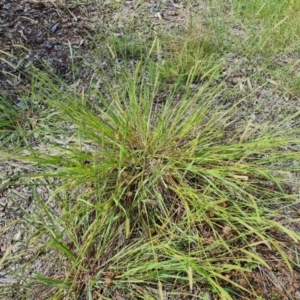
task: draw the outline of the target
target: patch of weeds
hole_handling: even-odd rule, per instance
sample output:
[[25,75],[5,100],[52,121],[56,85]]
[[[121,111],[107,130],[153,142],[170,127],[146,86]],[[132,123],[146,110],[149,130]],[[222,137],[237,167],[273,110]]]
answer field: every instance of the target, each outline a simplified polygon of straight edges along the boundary
[[245,18],[254,19],[252,18],[259,19],[268,19],[270,15],[278,19],[282,13],[287,7],[287,6],[292,2],[288,0],[284,0],[279,3],[275,0],[266,1],[264,0],[259,0],[248,2],[250,1],[243,0],[241,1],[233,1],[233,6],[236,12],[240,13],[239,14]]
[[0,129],[1,135],[4,134],[9,133],[15,130],[17,125],[17,121],[20,115],[19,114],[17,110],[8,98],[4,95],[0,95]]
[[253,28],[252,32],[247,30],[251,35],[250,40],[256,41],[256,51],[263,51],[269,53],[283,52],[288,53],[296,48],[295,47],[299,48],[296,42],[299,38],[300,32],[300,25],[298,19],[300,11],[300,5],[298,1],[291,1],[287,0],[278,2],[279,1],[267,1],[261,0],[259,1],[233,1],[234,11],[238,18],[242,18],[249,29]]
[[9,143],[16,142],[23,138],[25,131],[23,126],[26,122],[30,121],[20,108],[16,106],[10,98],[5,95],[0,95],[0,136],[1,146],[5,147]]
[[300,29],[298,19],[300,9],[298,1],[281,1],[279,4],[278,1],[266,1],[262,0],[254,1],[232,1],[229,5],[217,0],[215,1],[209,1],[208,10],[208,15],[202,23],[206,29],[211,31],[210,37],[217,41],[222,41],[221,49],[255,60],[257,56],[261,56],[266,61],[272,61],[276,55],[289,55],[296,51],[299,52],[299,45],[297,42],[299,39]]
[[194,32],[194,26],[201,27],[205,30],[208,30],[208,34],[218,47],[219,50],[223,49],[224,45],[226,45],[226,41],[228,38],[228,25],[232,23],[233,8],[232,4],[224,3],[224,1],[216,0],[208,0],[205,5],[205,9],[201,13],[199,17],[199,13],[196,13],[195,18],[196,21],[194,22],[193,27],[190,28],[190,32]]
[[[156,49],[153,49],[152,44],[154,42],[147,39],[143,39],[138,36],[132,37],[131,35],[127,36],[126,34],[112,34],[107,37],[102,36],[100,45],[93,53],[93,60],[89,57],[84,59],[85,69],[90,71],[91,69],[94,71],[91,76],[89,74],[89,85],[85,87],[85,92],[94,94],[99,88],[102,92],[106,90],[105,83],[104,85],[105,80],[114,81],[119,77],[123,77],[124,70],[128,70],[130,73],[134,72],[135,65],[140,61],[146,64],[155,64],[157,59],[154,53]],[[92,98],[97,96],[91,96]]]
[[[268,269],[272,269],[272,260],[266,259],[267,255],[276,253],[278,259],[291,271],[293,266],[286,252],[290,245],[299,242],[300,236],[277,221],[276,207],[298,201],[291,188],[288,175],[300,170],[292,163],[300,159],[299,151],[283,151],[299,142],[299,125],[289,130],[283,127],[285,122],[297,118],[297,113],[271,126],[267,124],[254,126],[233,126],[239,115],[236,104],[225,111],[217,104],[222,86],[212,86],[213,76],[206,78],[206,82],[195,93],[190,87],[199,74],[195,61],[184,83],[179,76],[167,93],[161,79],[164,66],[151,64],[142,66],[138,64],[133,74],[124,70],[122,80],[105,84],[110,98],[99,92],[93,103],[88,103],[83,94],[81,99],[64,92],[44,75],[44,96],[61,114],[62,119],[75,125],[78,131],[75,139],[67,146],[48,145],[47,151],[31,151],[30,156],[15,152],[14,158],[35,164],[46,169],[50,166],[56,171],[29,175],[28,184],[34,186],[35,178],[50,177],[59,178],[56,184],[48,186],[50,197],[45,199],[36,193],[34,200],[41,208],[30,214],[20,206],[26,225],[35,228],[35,234],[27,241],[40,249],[56,257],[56,262],[49,269],[58,269],[55,275],[45,270],[28,279],[50,289],[53,299],[103,298],[108,299],[161,299],[191,294],[196,290],[204,291],[202,296],[206,298],[208,292],[214,297],[229,299],[253,296],[259,296],[252,286],[250,277],[253,267],[258,265]],[[68,131],[62,132],[63,138],[68,136]],[[287,243],[280,242],[283,235]]]
[[[61,124],[57,126],[57,122],[49,123],[48,119],[54,120],[57,112],[54,108],[50,108],[47,99],[43,98],[44,92],[44,87],[41,86],[42,77],[35,80],[32,77],[31,88],[27,85],[27,89],[24,88],[17,91],[12,95],[7,96],[3,94],[0,97],[0,132],[1,146],[18,147],[23,147],[26,145],[40,143],[42,138],[48,135],[50,130],[52,135],[58,126],[61,131]],[[21,74],[28,77],[29,69],[26,70],[21,70]],[[57,75],[53,75],[52,79],[62,80]],[[41,75],[45,73],[38,69],[33,69]]]
[[275,82],[273,83],[276,84],[276,83],[281,87],[288,93],[298,96],[300,95],[300,74],[298,70],[299,68],[300,63],[299,61],[294,59],[290,59],[287,61],[280,62],[281,61],[277,58],[281,66],[277,66],[277,67],[273,72],[272,71]]
[[109,52],[110,56],[114,59],[119,59],[128,61],[131,60],[143,60],[143,58],[148,56],[150,46],[152,41],[148,42],[141,38],[143,37],[138,38],[138,37],[135,38],[131,36],[127,36],[126,34],[118,35],[111,34],[106,41],[106,46]]
[[[179,77],[182,81],[186,81],[192,69],[195,74],[194,78],[194,82],[201,82],[207,79],[211,79],[212,75],[216,79],[218,79],[220,75],[219,59],[220,49],[214,44],[213,40],[208,38],[200,32],[196,30],[188,30],[180,35],[168,37],[164,36],[161,38],[162,42],[162,54],[164,63],[161,72],[161,79],[167,82],[176,82]],[[213,70],[214,75],[211,74]]]

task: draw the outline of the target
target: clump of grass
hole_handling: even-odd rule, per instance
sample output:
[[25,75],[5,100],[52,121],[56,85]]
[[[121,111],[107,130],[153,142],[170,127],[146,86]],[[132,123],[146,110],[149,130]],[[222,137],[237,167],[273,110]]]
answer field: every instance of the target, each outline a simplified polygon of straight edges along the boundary
[[[210,84],[214,79],[207,70],[206,83],[195,91],[190,86],[198,75],[197,65],[192,67],[184,84],[180,77],[168,91],[160,82],[162,67],[151,63],[142,67],[138,65],[134,73],[124,72],[123,78],[106,84],[106,93],[99,92],[90,103],[83,92],[81,97],[64,92],[45,75],[39,73],[40,83],[45,85],[45,94],[49,105],[59,110],[62,120],[75,125],[78,132],[67,146],[61,147],[54,145],[43,151],[30,150],[30,155],[19,153],[15,157],[38,165],[41,171],[28,179],[30,184],[39,179],[38,184],[47,184],[43,178],[55,177],[61,179],[48,185],[50,198],[44,199],[34,192],[34,198],[39,207],[34,214],[30,214],[20,206],[28,226],[36,230],[27,242],[36,246],[38,253],[57,257],[53,267],[59,268],[56,274],[40,273],[31,278],[31,284],[38,283],[48,287],[53,299],[117,299],[163,299],[167,296],[191,295],[197,290],[202,298],[216,294],[223,299],[253,295],[259,296],[252,286],[247,274],[258,266],[272,269],[263,253],[274,251],[291,272],[293,264],[288,254],[289,246],[299,241],[300,236],[283,225],[278,220],[278,210],[297,201],[288,175],[300,170],[294,162],[299,160],[299,151],[289,150],[299,143],[299,127],[288,129],[283,126],[286,121],[295,120],[298,114],[290,115],[287,119],[272,126],[265,124],[254,126],[249,122],[243,127],[234,125],[238,116],[237,103],[225,112],[218,101],[223,87]],[[287,242],[281,243],[282,234]],[[209,71],[214,75],[215,67]]]

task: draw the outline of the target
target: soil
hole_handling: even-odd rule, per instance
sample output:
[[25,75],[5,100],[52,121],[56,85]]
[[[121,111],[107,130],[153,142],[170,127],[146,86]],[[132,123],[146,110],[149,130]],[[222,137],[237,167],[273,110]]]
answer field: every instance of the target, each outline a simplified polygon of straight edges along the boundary
[[44,69],[46,64],[48,69],[61,76],[69,83],[75,80],[69,75],[73,64],[80,66],[80,59],[75,54],[72,58],[71,51],[76,51],[82,56],[95,46],[94,39],[95,35],[104,37],[113,27],[120,31],[129,18],[142,18],[149,20],[148,25],[153,31],[163,20],[166,31],[176,24],[184,24],[187,20],[183,17],[185,12],[183,5],[166,3],[160,11],[154,1],[150,1],[142,8],[138,8],[139,1],[126,1],[121,12],[116,12],[110,1],[104,1],[104,6],[96,0],[87,1],[82,3],[74,1],[64,1],[4,0],[0,0],[0,86],[2,91],[10,94],[16,89],[24,89],[24,80],[20,86],[23,72],[32,65]]
[[[66,76],[70,71],[73,61],[70,53],[70,49],[77,49],[81,52],[85,51],[91,47],[89,36],[93,35],[93,32],[100,28],[104,18],[104,12],[97,5],[96,1],[89,1],[89,3],[84,5],[74,4],[67,5],[61,1],[17,1],[19,0],[6,1],[0,0],[0,48],[2,51],[1,56],[4,60],[0,61],[0,82],[1,90],[10,94],[17,88],[24,89],[24,82],[20,84],[23,78],[21,72],[32,64],[39,68],[45,68],[45,64],[57,74]],[[19,59],[8,57],[11,55],[17,56]]]
[[[155,26],[162,21],[167,31],[175,24],[187,25],[187,13],[183,5],[175,1],[165,1],[163,7],[157,7],[155,1],[147,1],[143,8],[139,7],[139,1],[125,1],[121,15],[115,13],[109,1],[103,1],[91,0],[81,4],[77,1],[0,0],[0,90],[14,102],[17,102],[19,93],[27,90],[30,84],[23,72],[33,64],[36,68],[45,69],[45,62],[54,73],[62,76],[70,85],[75,81],[71,74],[72,64],[80,65],[81,59],[72,57],[70,49],[77,51],[86,57],[87,51],[95,46],[93,36],[101,32],[105,36],[113,22],[121,28],[123,23],[130,17],[136,17],[137,11],[149,19],[149,28],[155,30]],[[23,258],[14,264],[0,266],[0,289],[7,284],[19,285],[21,281],[12,275],[30,260],[35,259],[31,271],[41,272],[46,275],[59,274],[60,270],[53,270],[48,267],[54,258],[50,254],[36,257],[35,249],[26,249],[26,254],[22,249],[24,242],[31,232],[24,233],[24,225],[17,222],[24,214],[33,212],[36,208],[32,200],[32,190],[27,187],[19,186],[17,181],[15,186],[5,187],[0,187],[0,259],[10,251],[16,256]],[[263,249],[265,259],[271,266],[273,270],[268,270],[262,267],[255,268],[248,278],[255,290],[261,294],[263,299],[300,299],[300,271],[296,268],[291,272],[281,264],[280,260],[271,250]],[[0,179],[4,185],[7,176],[26,173],[30,171],[28,166],[12,161],[0,164]],[[49,289],[45,291],[36,285],[28,299],[47,299],[51,293]],[[260,92],[256,100],[260,102],[259,97],[277,97],[276,93],[270,88]],[[50,191],[43,185],[36,188],[38,194],[43,199],[47,199]],[[22,299],[17,288],[15,294],[7,290],[7,298],[0,298],[4,300],[13,299]],[[83,82],[88,82],[88,72],[82,72]],[[290,224],[291,229],[300,231],[300,226],[296,224]],[[247,75],[236,73],[235,78],[241,79]],[[236,65],[244,59],[234,58]],[[205,7],[204,1],[199,1],[199,7]],[[234,76],[228,77],[228,85],[232,82]],[[294,245],[296,251],[300,252],[300,245]],[[116,299],[123,299],[116,290]],[[232,280],[240,280],[233,273]],[[295,208],[288,213],[297,214]],[[10,223],[14,221],[17,225],[11,227]],[[28,274],[24,273],[24,282]],[[189,299],[196,299],[197,290],[194,297]]]

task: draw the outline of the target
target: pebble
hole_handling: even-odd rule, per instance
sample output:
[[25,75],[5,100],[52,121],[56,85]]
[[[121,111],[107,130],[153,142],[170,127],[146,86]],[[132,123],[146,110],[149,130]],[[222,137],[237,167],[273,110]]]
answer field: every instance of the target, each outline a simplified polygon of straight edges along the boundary
[[21,232],[19,231],[14,235],[13,240],[17,241],[20,240],[21,236]]
[[23,242],[16,242],[12,248],[12,252],[14,253],[18,251],[23,246]]
[[150,8],[150,13],[153,14],[157,13],[159,9],[158,5],[156,4],[154,5]]
[[50,31],[52,32],[50,33],[54,33],[53,34],[58,30],[60,23],[59,22],[57,23],[51,27]]
[[46,47],[45,48],[49,50],[53,48],[53,43],[47,40],[42,44]]
[[9,10],[10,9],[12,4],[11,3],[7,3],[3,5],[3,8]]

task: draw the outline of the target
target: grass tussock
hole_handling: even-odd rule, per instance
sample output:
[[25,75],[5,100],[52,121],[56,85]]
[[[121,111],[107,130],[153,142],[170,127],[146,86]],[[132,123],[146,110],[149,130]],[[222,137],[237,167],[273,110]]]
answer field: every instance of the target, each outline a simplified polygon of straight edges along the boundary
[[[106,83],[106,93],[99,92],[92,102],[86,102],[84,95],[79,99],[66,94],[45,76],[41,76],[49,105],[59,110],[62,122],[75,125],[76,129],[68,145],[30,151],[30,155],[16,154],[16,158],[31,162],[52,171],[31,175],[29,180],[34,184],[34,178],[59,178],[59,183],[47,184],[51,195],[46,201],[35,193],[39,208],[32,216],[23,210],[26,220],[35,230],[28,243],[38,245],[38,254],[55,253],[55,265],[60,264],[59,272],[52,276],[37,273],[31,280],[51,287],[52,299],[71,299],[83,297],[109,299],[121,295],[125,299],[161,298],[183,293],[192,294],[195,289],[212,292],[223,299],[230,299],[234,295],[245,296],[256,293],[246,275],[258,266],[270,267],[262,252],[275,251],[288,269],[292,270],[292,262],[288,254],[288,247],[299,241],[299,235],[281,224],[277,217],[280,206],[286,206],[296,199],[288,176],[299,169],[293,162],[299,160],[299,152],[285,151],[299,142],[299,129],[282,130],[280,123],[275,127],[261,125],[252,127],[249,121],[242,127],[236,127],[234,121],[238,113],[237,104],[224,111],[218,101],[222,86],[213,86],[208,82],[195,91],[189,88],[195,77],[195,70],[192,70],[185,85],[177,84],[162,96],[160,92],[160,66],[151,64],[147,69],[138,64],[134,73],[124,73],[123,80],[113,83]],[[284,236],[285,242],[279,239],[279,232]]]

